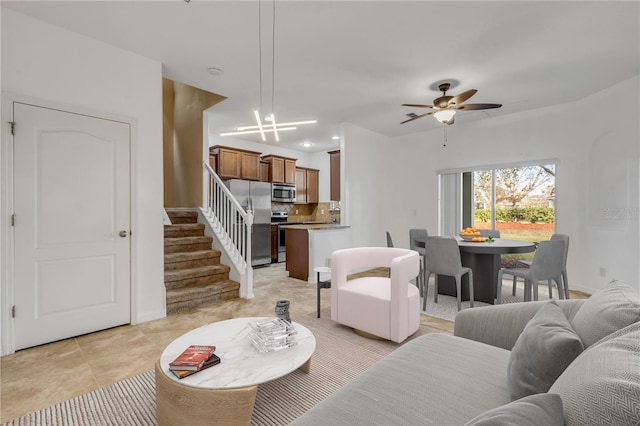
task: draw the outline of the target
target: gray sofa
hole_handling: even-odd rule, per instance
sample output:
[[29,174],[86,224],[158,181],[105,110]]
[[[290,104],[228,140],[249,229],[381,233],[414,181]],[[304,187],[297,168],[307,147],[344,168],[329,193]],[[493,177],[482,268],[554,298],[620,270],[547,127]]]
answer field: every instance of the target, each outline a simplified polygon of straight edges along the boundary
[[[640,295],[623,282],[615,281],[588,299],[532,302],[508,304],[462,310],[456,317],[454,335],[431,333],[411,340],[381,360],[364,373],[298,418],[293,425],[434,425],[495,424],[640,425]],[[534,396],[517,399],[514,395],[528,379],[528,369],[537,363],[542,376],[553,374],[544,391],[532,389]],[[545,335],[552,327],[535,325],[535,320],[544,322],[554,315],[546,312],[555,309],[569,326]],[[562,339],[570,341],[570,346],[553,346]],[[537,352],[546,350],[551,347],[546,355]]]

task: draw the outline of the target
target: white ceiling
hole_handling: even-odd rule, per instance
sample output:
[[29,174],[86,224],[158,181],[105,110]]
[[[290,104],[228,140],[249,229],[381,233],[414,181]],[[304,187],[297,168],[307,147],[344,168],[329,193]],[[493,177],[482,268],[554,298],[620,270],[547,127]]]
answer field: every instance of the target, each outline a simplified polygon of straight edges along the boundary
[[[262,40],[263,116],[271,111],[272,77],[275,81],[274,106],[277,122],[317,119],[319,124],[299,127],[296,131],[281,134],[280,146],[303,151],[321,151],[339,146],[330,136],[338,135],[340,122],[348,122],[391,137],[434,129],[440,126],[432,116],[401,125],[407,113],[427,111],[400,106],[404,103],[431,103],[438,95],[437,82],[452,81],[452,95],[475,87],[479,92],[466,103],[503,103],[503,108],[484,111],[458,112],[455,126],[469,121],[575,101],[640,73],[640,2],[582,1],[533,1],[276,1],[275,34],[272,30],[273,2],[181,0],[153,1],[2,1],[2,6],[162,62],[164,76],[229,98],[213,108],[212,132],[227,131],[241,125],[255,125],[252,110],[260,107],[258,20],[260,5],[262,20]],[[215,77],[206,71],[211,66],[223,69],[223,75]],[[315,146],[304,149],[298,144],[311,141]],[[259,136],[247,136],[246,140],[260,142]],[[272,54],[275,59],[275,72],[272,76]],[[275,55],[272,51],[272,35],[275,39]]]

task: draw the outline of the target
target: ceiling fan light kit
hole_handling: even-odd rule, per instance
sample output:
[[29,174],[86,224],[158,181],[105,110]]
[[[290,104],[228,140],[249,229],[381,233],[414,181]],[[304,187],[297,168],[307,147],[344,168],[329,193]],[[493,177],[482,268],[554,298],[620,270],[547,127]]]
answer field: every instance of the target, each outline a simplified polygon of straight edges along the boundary
[[463,104],[464,102],[477,93],[477,89],[471,89],[453,97],[445,93],[451,88],[451,83],[443,83],[438,86],[443,95],[433,100],[433,105],[413,104],[402,104],[402,106],[406,106],[418,108],[429,108],[435,110],[419,115],[413,113],[407,114],[410,118],[400,123],[401,124],[407,123],[432,114],[440,123],[450,125],[454,123],[456,111],[461,110],[471,111],[472,110],[480,110],[496,108],[500,108],[502,104]]
[[456,111],[451,109],[443,109],[434,113],[433,115],[440,123],[445,124],[452,124]]

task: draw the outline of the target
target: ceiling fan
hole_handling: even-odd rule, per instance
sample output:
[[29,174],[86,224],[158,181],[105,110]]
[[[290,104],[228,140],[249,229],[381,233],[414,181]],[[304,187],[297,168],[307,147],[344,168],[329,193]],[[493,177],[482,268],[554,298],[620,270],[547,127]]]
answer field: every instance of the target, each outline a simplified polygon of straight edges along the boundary
[[412,113],[407,114],[410,118],[400,123],[403,124],[432,114],[440,123],[450,125],[454,123],[456,111],[461,110],[467,111],[500,108],[502,104],[490,104],[486,103],[470,104],[462,104],[468,99],[474,95],[477,91],[476,89],[471,89],[455,96],[447,96],[446,92],[450,89],[451,83],[443,83],[438,86],[443,95],[433,100],[433,105],[411,104],[401,104],[404,106],[423,108],[432,108],[436,110],[419,115]]

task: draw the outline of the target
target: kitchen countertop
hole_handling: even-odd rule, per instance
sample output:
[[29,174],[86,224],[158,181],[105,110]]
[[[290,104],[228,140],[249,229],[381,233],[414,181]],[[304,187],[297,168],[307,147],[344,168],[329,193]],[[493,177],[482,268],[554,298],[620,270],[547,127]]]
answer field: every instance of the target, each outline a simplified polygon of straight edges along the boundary
[[310,230],[338,229],[343,229],[350,228],[350,226],[343,225],[331,223],[324,223],[321,222],[317,223],[312,223],[292,225],[287,225],[286,227],[287,229]]

